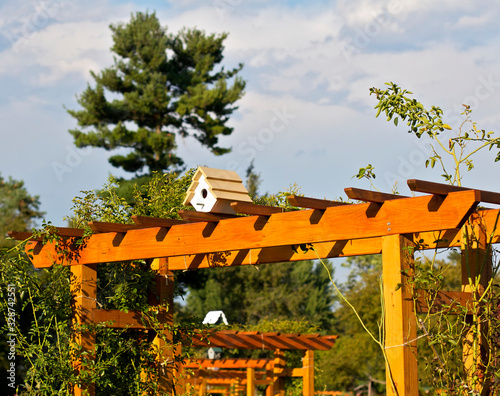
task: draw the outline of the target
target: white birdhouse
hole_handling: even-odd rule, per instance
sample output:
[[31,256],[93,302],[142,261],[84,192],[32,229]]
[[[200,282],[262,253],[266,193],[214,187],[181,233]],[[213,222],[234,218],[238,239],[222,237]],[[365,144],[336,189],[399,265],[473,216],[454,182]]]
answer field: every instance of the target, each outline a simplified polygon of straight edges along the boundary
[[206,167],[199,167],[194,176],[183,203],[185,206],[190,204],[198,211],[203,212],[235,214],[235,212],[230,205],[231,202],[252,202],[247,190],[244,186],[241,179],[236,172],[232,171],[215,169]]

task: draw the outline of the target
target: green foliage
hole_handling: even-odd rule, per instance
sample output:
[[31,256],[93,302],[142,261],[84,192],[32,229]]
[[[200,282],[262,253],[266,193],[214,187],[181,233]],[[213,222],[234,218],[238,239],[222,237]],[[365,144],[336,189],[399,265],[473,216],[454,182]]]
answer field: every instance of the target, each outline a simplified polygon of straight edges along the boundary
[[[2,250],[0,257],[0,312],[3,319],[8,313],[7,285],[14,285],[16,292],[16,326],[18,381],[18,394],[41,395],[70,395],[76,383],[96,383],[97,395],[111,395],[154,394],[158,381],[155,359],[158,351],[153,348],[150,337],[141,330],[107,328],[103,325],[89,325],[81,326],[71,321],[71,307],[76,296],[71,294],[70,287],[72,280],[69,266],[58,266],[36,271],[27,260],[20,245],[17,250]],[[101,221],[123,223],[130,223],[132,215],[136,214],[176,218],[178,209],[184,208],[181,204],[192,173],[179,177],[173,174],[154,174],[147,185],[139,187],[135,191],[137,202],[131,205],[117,194],[119,186],[113,177],[100,191],[84,191],[82,195],[74,199],[72,222],[76,226],[86,229],[86,236],[92,232],[87,225],[87,221]],[[144,312],[154,328],[159,328],[156,311],[149,306],[148,295],[153,289],[156,273],[143,261],[100,264],[97,269],[97,303],[100,308]],[[95,332],[96,338],[94,358],[79,348],[74,339],[75,334],[88,331]],[[58,243],[58,237],[54,235],[54,227],[49,223],[44,223],[44,228],[37,233],[47,241]],[[80,359],[85,370],[78,372],[71,364],[76,359]],[[185,333],[190,331],[191,323],[183,324]],[[177,339],[181,328],[173,328],[172,331]],[[2,325],[2,332],[6,331],[5,320]]]
[[227,71],[223,68],[216,69],[223,59],[223,44],[228,34],[208,35],[198,29],[184,29],[176,34],[170,34],[161,25],[155,14],[137,12],[127,24],[111,25],[114,45],[111,49],[115,55],[114,65],[98,73],[92,72],[96,87],[89,86],[77,99],[83,110],[68,110],[69,114],[77,119],[79,128],[70,131],[78,147],[92,146],[112,150],[123,148],[130,150],[127,155],[117,154],[108,158],[111,164],[128,172],[142,172],[165,171],[182,167],[183,161],[176,154],[176,135],[183,137],[191,135],[217,155],[227,153],[229,149],[218,146],[219,136],[232,134],[232,129],[226,125],[229,117],[236,108],[234,103],[242,97],[245,83],[238,75],[242,65]]
[[136,185],[134,192],[134,214],[137,215],[175,219],[181,219],[177,212],[181,209],[188,210],[193,209],[182,204],[196,169],[190,169],[185,175],[181,176],[175,173],[170,173],[161,175],[153,172],[153,177],[149,183],[141,188]]
[[288,189],[284,191],[280,191],[275,194],[270,194],[266,193],[265,195],[258,197],[254,197],[254,203],[261,205],[273,206],[282,208],[285,210],[296,209],[286,200],[287,196],[294,195],[300,196],[304,195],[300,193],[300,187],[295,183],[290,185]]
[[[471,120],[471,107],[464,104],[463,121],[454,135],[448,136],[445,132],[452,129],[450,125],[446,124],[443,120],[444,113],[439,107],[433,106],[428,111],[421,102],[409,97],[413,92],[400,88],[396,83],[385,83],[390,87],[384,90],[374,87],[370,89],[370,94],[374,94],[379,102],[375,107],[377,111],[377,118],[383,111],[387,117],[387,121],[394,119],[394,124],[398,126],[398,116],[404,121],[406,121],[409,128],[408,132],[413,134],[420,139],[424,134],[431,138],[436,144],[431,144],[432,153],[424,166],[433,168],[437,162],[441,167],[443,172],[442,177],[452,185],[461,185],[462,175],[461,169],[464,165],[467,171],[471,171],[474,167],[472,156],[481,150],[486,148],[490,150],[495,147],[500,149],[500,138],[494,136],[494,132],[487,132],[483,129],[478,129],[476,123]],[[453,162],[453,171],[448,171],[445,157],[450,158]],[[495,161],[500,161],[500,151],[496,156]],[[473,147],[468,146],[473,143]]]
[[[328,389],[352,390],[363,384],[367,384],[369,379],[374,379],[385,382],[385,363],[383,354],[379,346],[365,330],[351,307],[347,302],[354,306],[360,318],[372,334],[378,335],[382,315],[380,294],[381,256],[360,256],[347,259],[346,265],[352,268],[346,283],[342,286],[341,291],[347,301],[341,298],[334,312],[334,319],[333,334],[337,334],[339,337],[331,353],[320,353],[320,367],[326,367],[319,378],[319,385],[327,386]],[[378,383],[378,391],[381,392],[385,388]]]
[[290,263],[283,263],[261,266],[257,269],[252,266],[229,268],[198,270],[206,280],[195,287],[189,284],[189,294],[187,300],[186,310],[196,317],[202,319],[207,312],[213,310],[223,310],[230,323],[245,324],[256,324],[266,319],[273,320],[277,319],[281,320],[306,318],[309,322],[323,329],[328,329],[331,324],[332,315],[331,310],[334,301],[329,281],[323,269],[311,261]]
[[246,176],[247,178],[246,183],[246,187],[251,198],[256,198],[258,197],[258,190],[262,182],[260,174],[255,172],[254,169],[254,163],[253,159],[246,171]]
[[7,231],[29,231],[34,225],[34,220],[41,218],[44,213],[40,211],[40,204],[38,196],[31,196],[26,189],[23,182],[10,178],[6,181],[0,174],[0,247],[5,246],[13,246],[13,242],[7,240]]
[[[498,336],[500,327],[498,287],[493,279],[486,281],[479,275],[474,275],[469,267],[469,258],[460,263],[464,268],[459,270],[457,254],[451,255],[448,262],[438,261],[437,250],[431,260],[425,257],[414,259],[413,273],[406,273],[408,284],[414,289],[414,299],[419,297],[417,290],[424,289],[428,306],[433,307],[438,293],[453,286],[467,288],[471,293],[471,300],[466,307],[443,303],[438,310],[431,310],[419,318],[419,327],[422,338],[419,342],[419,362],[426,374],[428,388],[441,394],[454,395],[485,394],[486,388],[490,389],[489,394],[497,394],[499,390],[498,363],[500,355]],[[443,110],[434,106],[428,111],[418,100],[408,97],[413,94],[391,82],[386,90],[371,88],[370,93],[375,94],[379,102],[376,106],[378,117],[383,111],[390,122],[396,115],[408,123],[409,132],[420,138],[426,133],[433,141],[431,154],[424,166],[433,168],[437,163],[442,167],[444,180],[453,185],[461,185],[462,175],[461,168],[471,171],[475,166],[471,157],[483,149],[500,148],[500,138],[495,137],[493,133],[478,128],[471,118],[472,111],[468,105],[464,105],[463,120],[454,136],[447,136],[447,130],[453,129],[443,119]],[[484,258],[477,257],[480,275],[490,257],[495,257],[491,244],[487,242]],[[467,258],[474,243],[478,242],[478,236],[472,232],[463,236],[469,243],[461,253]],[[461,271],[468,275],[468,284],[461,285]],[[463,349],[468,350],[469,362],[465,365]],[[447,169],[447,159],[453,161],[453,171]],[[494,274],[498,269],[498,263],[493,263]],[[496,230],[488,230],[490,238]],[[449,282],[450,272],[453,276],[453,281]],[[362,167],[358,176],[363,177]],[[494,160],[500,160],[500,152]],[[393,122],[398,125],[397,116]]]

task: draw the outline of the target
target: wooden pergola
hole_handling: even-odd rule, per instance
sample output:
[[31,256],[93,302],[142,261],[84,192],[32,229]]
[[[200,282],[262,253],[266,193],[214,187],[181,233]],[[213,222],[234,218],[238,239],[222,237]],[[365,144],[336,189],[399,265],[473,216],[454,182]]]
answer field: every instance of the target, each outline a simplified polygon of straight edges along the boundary
[[[303,381],[303,396],[314,396],[314,350],[330,350],[334,345],[337,336],[313,334],[282,334],[275,332],[266,332],[218,331],[208,335],[204,334],[195,335],[192,339],[193,346],[200,347],[218,347],[226,349],[249,349],[270,350],[274,352],[274,359],[198,359],[185,362],[183,368],[191,369],[192,375],[183,381],[194,385],[199,395],[206,395],[207,385],[224,386],[227,390],[232,387],[235,394],[244,386],[246,386],[246,396],[255,396],[255,385],[266,385],[266,396],[284,393],[284,377],[301,377]],[[299,350],[304,351],[301,368],[287,368],[283,350]]]
[[[74,243],[82,234],[82,230],[59,228],[58,232],[62,239],[57,245],[34,240],[26,245],[35,267],[42,268],[58,263],[70,265],[78,281],[74,291],[77,296],[76,318],[81,322],[110,320],[121,325],[143,326],[137,313],[96,310],[96,265],[109,262],[160,258],[157,262],[158,280],[157,285],[162,301],[173,301],[173,282],[172,271],[259,264],[382,253],[383,277],[388,395],[418,396],[416,336],[417,326],[407,274],[412,272],[413,248],[428,249],[451,247],[462,248],[463,264],[462,290],[445,293],[441,296],[444,301],[466,302],[470,298],[469,277],[478,273],[478,260],[487,256],[486,242],[500,243],[500,235],[495,230],[499,212],[495,209],[477,209],[480,202],[500,204],[500,194],[496,193],[415,180],[408,180],[409,189],[425,194],[417,197],[407,197],[351,188],[345,189],[348,197],[365,203],[354,204],[296,196],[288,196],[288,201],[299,210],[284,212],[281,208],[256,205],[244,202],[235,202],[230,205],[238,215],[219,215],[189,211],[181,212],[182,220],[134,217],[134,224],[90,223],[94,233],[79,246]],[[168,392],[172,391],[172,366],[166,374],[163,389]],[[82,335],[81,344],[89,350],[93,347],[92,335]],[[304,244],[312,244],[314,248],[305,253],[297,251],[297,247]],[[164,320],[172,324],[172,311],[163,308]],[[487,282],[491,274],[491,266],[486,266],[482,279]],[[17,239],[26,239],[27,235],[20,233],[12,233]],[[76,389],[74,394],[79,395],[80,389]],[[170,280],[166,285],[165,276]]]

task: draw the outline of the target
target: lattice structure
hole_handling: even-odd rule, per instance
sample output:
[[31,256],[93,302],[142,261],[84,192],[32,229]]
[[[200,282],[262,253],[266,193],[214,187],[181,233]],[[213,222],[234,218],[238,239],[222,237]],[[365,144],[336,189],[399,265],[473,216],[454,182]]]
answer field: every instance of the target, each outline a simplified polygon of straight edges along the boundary
[[[57,246],[34,240],[28,243],[26,249],[30,251],[33,263],[37,268],[48,267],[56,262],[70,265],[80,282],[79,290],[75,291],[91,298],[78,300],[76,316],[81,321],[106,319],[122,324],[141,325],[139,314],[97,310],[92,298],[96,297],[95,270],[97,264],[106,262],[161,258],[158,267],[158,278],[163,279],[173,271],[302,260],[382,253],[387,361],[396,389],[388,388],[387,395],[418,395],[418,381],[416,352],[416,318],[405,273],[411,272],[411,249],[433,249],[437,247],[469,247],[462,260],[468,263],[471,277],[479,272],[478,259],[488,259],[485,242],[500,243],[500,236],[494,228],[500,211],[491,209],[477,209],[480,202],[500,204],[500,193],[450,186],[417,180],[408,180],[411,189],[424,195],[411,198],[351,188],[345,190],[349,198],[365,203],[353,204],[295,196],[287,197],[290,203],[301,210],[285,212],[280,208],[265,207],[245,202],[234,202],[229,205],[238,215],[205,213],[190,211],[181,212],[182,220],[135,217],[133,225],[115,224],[93,222],[91,226],[95,233],[77,246],[74,241],[82,235],[82,230],[62,228],[58,229],[64,241]],[[463,264],[462,290],[442,294],[443,302],[453,298],[457,304],[467,302],[471,295]],[[172,283],[158,282],[159,294],[167,300],[173,296]],[[312,244],[315,248],[305,253],[297,253],[297,245]],[[484,266],[482,280],[487,282],[491,273],[491,260],[488,265]],[[85,348],[92,349],[92,336],[88,335],[80,341]],[[172,391],[172,372],[162,385],[167,392]],[[474,229],[475,241],[463,236],[471,234],[461,231]],[[15,237],[23,240],[30,236],[26,233],[11,233]],[[172,322],[172,313],[164,310],[165,322]]]

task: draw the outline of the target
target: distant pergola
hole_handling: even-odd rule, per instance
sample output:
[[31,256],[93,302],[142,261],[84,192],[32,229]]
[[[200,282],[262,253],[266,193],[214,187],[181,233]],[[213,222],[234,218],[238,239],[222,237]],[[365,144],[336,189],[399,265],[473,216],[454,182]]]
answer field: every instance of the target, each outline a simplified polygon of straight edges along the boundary
[[[58,245],[32,240],[26,247],[36,268],[49,267],[55,263],[70,265],[78,281],[74,291],[75,295],[89,297],[77,299],[76,317],[79,322],[113,321],[117,326],[143,327],[138,314],[96,309],[96,265],[102,263],[157,258],[157,288],[162,300],[173,301],[173,271],[297,261],[311,259],[341,257],[381,253],[383,264],[383,279],[387,366],[387,394],[418,396],[418,386],[416,339],[417,326],[410,288],[405,275],[410,272],[414,248],[429,249],[440,247],[458,247],[462,249],[462,290],[443,293],[436,300],[465,304],[470,298],[468,277],[478,273],[478,261],[487,257],[486,242],[500,243],[498,232],[492,234],[500,211],[491,209],[477,209],[479,202],[500,204],[500,194],[409,179],[408,184],[411,190],[426,194],[418,197],[407,197],[351,188],[345,189],[348,197],[366,203],[353,204],[296,196],[287,197],[291,205],[304,209],[285,212],[281,208],[255,205],[247,202],[234,202],[229,205],[238,215],[219,215],[189,211],[180,212],[183,221],[135,216],[133,224],[89,223],[95,233],[78,246],[74,243],[83,230],[59,228],[58,232],[64,241]],[[172,392],[173,376],[172,366],[168,371],[162,384],[163,391]],[[93,335],[83,335],[80,341],[85,349],[93,349]],[[482,278],[486,283],[491,277],[491,266],[486,266]],[[165,323],[172,323],[172,312],[163,308]],[[303,253],[296,248],[304,244],[312,244],[314,249]],[[14,238],[25,239],[30,235],[13,233]],[[81,394],[81,389],[76,388],[75,395]],[[465,360],[470,359],[464,351]],[[89,386],[90,395],[94,390]]]
[[[283,334],[275,332],[266,332],[218,331],[212,333],[208,336],[204,334],[195,335],[192,339],[193,346],[200,347],[217,347],[227,349],[248,349],[269,350],[274,352],[273,359],[203,359],[189,360],[184,363],[183,368],[190,369],[191,373],[184,381],[193,385],[200,395],[205,395],[209,385],[225,388],[224,394],[229,394],[228,390],[232,387],[235,395],[246,389],[246,396],[254,395],[255,385],[266,385],[266,396],[284,393],[284,377],[300,377],[303,381],[303,396],[314,396],[314,350],[330,350],[334,345],[337,336],[313,334]],[[305,351],[302,360],[302,367],[296,368],[287,368],[283,350]]]

